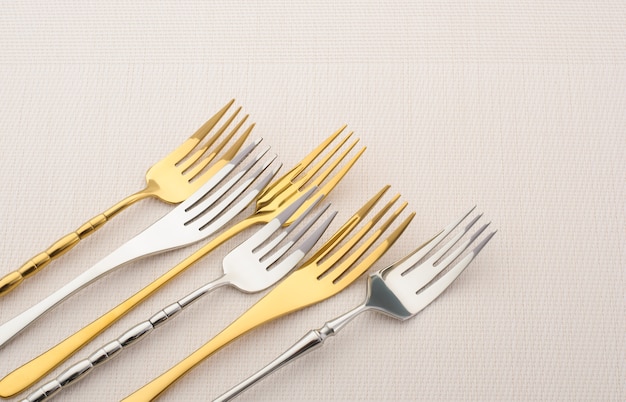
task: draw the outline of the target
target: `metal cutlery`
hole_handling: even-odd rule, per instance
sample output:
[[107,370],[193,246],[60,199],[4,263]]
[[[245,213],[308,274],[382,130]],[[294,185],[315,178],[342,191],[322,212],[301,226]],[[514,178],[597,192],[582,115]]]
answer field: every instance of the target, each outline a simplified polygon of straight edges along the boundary
[[[244,180],[245,174],[259,161],[266,151],[263,152],[230,180],[213,193],[211,193],[221,181],[253,151],[261,140],[257,140],[233,157],[229,157],[230,162],[226,163],[199,191],[139,234],[125,243],[106,257],[62,287],[30,308],[0,326],[0,347],[4,346],[11,339],[41,316],[76,292],[104,275],[117,269],[124,264],[142,257],[163,252],[197,242],[216,232],[248,205],[271,179],[270,175],[243,197],[235,206],[225,213],[230,204],[240,196],[265,169],[269,164],[268,162],[251,177]],[[241,181],[241,185],[228,197],[219,203],[220,198]],[[233,153],[237,147],[233,147],[229,152]]]
[[[329,204],[309,220],[304,227],[295,234],[291,234],[311,211],[316,204],[311,205],[294,223],[279,231],[290,216],[304,203],[315,189],[311,189],[248,239],[230,252],[223,260],[223,275],[215,280],[206,284],[174,303],[164,308],[147,320],[132,327],[115,340],[108,343],[87,358],[74,365],[30,395],[24,401],[29,402],[45,400],[57,394],[63,389],[81,379],[98,367],[149,334],[156,328],[168,322],[176,315],[201,297],[222,286],[229,285],[247,293],[259,292],[273,285],[292,270],[296,265],[314,246],[330,224],[336,213],[327,218],[321,225],[304,239],[296,249],[290,250],[306,234],[328,208]],[[277,236],[269,240],[276,232],[280,232]]]
[[[386,252],[407,227],[414,215],[410,214],[401,224],[368,255],[364,255],[407,206],[404,202],[378,229],[374,230],[376,224],[392,206],[400,195],[396,196],[353,236],[340,245],[388,189],[388,185],[369,201],[354,215],[299,269],[295,271],[221,332],[189,356],[166,372],[125,399],[126,402],[152,400],[156,398],[182,376],[211,355],[238,337],[265,323],[331,297],[352,283]],[[358,242],[368,233],[373,231],[372,235],[366,239],[357,247]]]
[[[0,380],[0,397],[8,398],[26,389],[64,361],[128,312],[198,260],[229,239],[252,225],[270,222],[292,203],[301,193],[306,192],[315,187],[316,191],[287,221],[285,225],[289,224],[303,213],[316,200],[329,194],[356,162],[366,149],[362,148],[339,168],[340,163],[347,157],[358,142],[358,139],[350,143],[345,151],[341,152],[342,147],[353,133],[348,134],[326,154],[321,155],[345,129],[345,125],[325,140],[286,174],[272,183],[258,196],[254,213],[221,233],[198,250],[123,302],[47,351],[8,374]],[[339,170],[331,177],[335,169]]]
[[[223,402],[231,400],[259,381],[298,358],[322,345],[327,338],[336,334],[357,316],[366,311],[376,311],[400,320],[409,320],[429,305],[450,286],[473,260],[496,232],[490,233],[462,259],[457,264],[451,265],[483,232],[488,225],[483,226],[468,239],[454,250],[450,251],[455,244],[463,237],[477,221],[480,215],[474,219],[462,230],[433,255],[426,259],[424,258],[468,216],[469,212],[462,217],[449,225],[438,234],[406,257],[386,268],[380,270],[368,278],[367,295],[366,299],[362,304],[342,315],[324,324],[321,328],[310,331],[294,345],[265,367],[214,400],[214,402]],[[437,278],[445,269],[449,270]]]
[[[237,109],[209,140],[204,145],[198,146],[207,135],[217,124],[235,101],[231,100],[179,147],[149,169],[146,175],[146,187],[142,190],[127,197],[102,213],[91,219],[74,231],[61,238],[43,252],[36,255],[16,270],[4,276],[0,281],[0,296],[5,295],[14,289],[27,278],[40,271],[51,262],[67,252],[83,239],[100,228],[109,220],[131,205],[140,200],[151,197],[156,198],[168,203],[176,204],[185,200],[211,178],[216,172],[220,170],[229,159],[225,156],[211,167],[207,168],[209,164],[225,146],[249,116],[245,116],[223,141],[210,152],[208,150],[226,130],[239,112],[241,108]],[[245,140],[245,135],[231,148],[230,157],[232,157]]]

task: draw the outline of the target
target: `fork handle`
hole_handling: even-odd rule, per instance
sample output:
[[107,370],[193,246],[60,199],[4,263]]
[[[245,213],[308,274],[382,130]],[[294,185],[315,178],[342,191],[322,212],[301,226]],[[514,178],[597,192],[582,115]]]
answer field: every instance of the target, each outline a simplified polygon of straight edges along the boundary
[[4,276],[0,281],[0,298],[13,290],[27,278],[42,270],[51,262],[66,253],[79,243],[79,242],[99,229],[114,216],[135,202],[148,196],[149,192],[143,191],[132,195],[119,202],[109,209],[86,222],[73,232],[62,237],[44,251],[38,254],[29,260],[18,269]]
[[123,302],[47,351],[8,374],[0,380],[0,398],[9,398],[23,391],[48,373],[79,350],[98,335],[131,310],[201,258],[226,241],[257,222],[254,216],[238,223],[226,230],[165,273]]
[[136,343],[150,333],[156,328],[170,319],[182,310],[182,306],[176,302],[168,306],[157,313],[149,319],[134,326],[119,337],[103,346],[87,358],[75,364],[48,383],[44,385],[26,398],[23,402],[40,402],[54,395],[63,388],[73,384],[87,375],[96,367],[108,362],[120,352]]
[[319,348],[327,338],[333,336],[354,318],[361,313],[369,308],[363,304],[336,318],[335,319],[325,323],[323,327],[309,331],[297,342],[266,366],[218,397],[212,402],[222,402],[229,401],[236,397],[255,384],[276,371],[281,368],[310,352]]
[[311,330],[302,338],[283,353],[262,369],[258,371],[251,376],[234,387],[214,400],[214,402],[230,401],[258,382],[279,369],[302,356],[320,347],[328,336],[334,335],[334,333],[325,333],[320,330]]
[[168,322],[176,315],[199,298],[221,286],[229,283],[222,277],[203,286],[182,299],[167,306],[148,319],[132,327],[116,339],[108,343],[93,353],[87,358],[76,363],[51,381],[45,384],[27,397],[23,402],[41,402],[55,395],[62,389],[75,383],[93,371],[93,369],[109,361],[118,354],[146,337],[155,329]]
[[151,244],[147,243],[141,234],[150,233],[147,229],[139,235],[131,239],[87,270],[83,272],[71,281],[37,303],[24,311],[10,320],[0,325],[0,348],[28,326],[63,301],[84,287],[88,285],[102,276],[118,268],[123,264],[155,251],[154,246],[159,244],[156,241]]
[[289,312],[275,310],[276,303],[281,300],[284,306],[284,296],[289,294],[289,289],[276,292],[276,288],[260,300],[214,337],[186,358],[155,379],[121,401],[124,402],[139,402],[152,401],[193,368],[231,342],[262,324]]

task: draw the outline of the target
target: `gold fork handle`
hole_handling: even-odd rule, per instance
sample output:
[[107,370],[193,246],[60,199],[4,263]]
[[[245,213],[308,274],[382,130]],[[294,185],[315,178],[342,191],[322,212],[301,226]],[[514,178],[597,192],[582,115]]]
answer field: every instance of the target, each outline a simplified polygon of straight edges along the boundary
[[185,374],[197,365],[234,340],[255,328],[281,316],[304,307],[307,304],[296,302],[292,304],[290,296],[302,290],[287,284],[287,286],[279,285],[257,302],[221,332],[189,356],[170,369],[123,400],[125,402],[151,401],[155,399]]
[[189,356],[164,373],[129,396],[122,400],[125,402],[138,402],[151,401],[155,399],[168,388],[189,371],[204,360],[235,339],[254,328],[262,323],[254,318],[254,307],[245,313],[220,333]]
[[171,385],[207,357],[208,354],[212,353],[210,345],[207,344],[151,382],[135,392],[131,395],[122,400],[122,402],[140,402],[151,401],[155,399]]
[[0,279],[0,297],[6,295],[22,283],[24,279],[31,276],[40,271],[52,261],[69,251],[83,239],[93,233],[104,225],[107,221],[132,204],[139,200],[151,196],[148,191],[144,190],[126,198],[104,212],[86,222],[73,232],[64,236],[58,240],[43,252],[38,254],[19,268]]

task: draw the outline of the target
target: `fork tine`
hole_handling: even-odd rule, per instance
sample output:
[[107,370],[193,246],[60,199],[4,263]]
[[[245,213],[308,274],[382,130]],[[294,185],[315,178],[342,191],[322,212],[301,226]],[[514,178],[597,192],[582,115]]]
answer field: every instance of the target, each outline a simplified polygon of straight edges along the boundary
[[[330,224],[336,216],[338,212],[333,212],[328,218],[293,251],[280,262],[276,263],[274,256],[270,257],[271,262],[266,261],[268,270],[277,278],[281,278],[287,275],[313,247],[330,225]],[[304,233],[317,221],[330,205],[329,203],[323,210],[310,220],[310,224],[304,229],[301,231]],[[285,246],[278,253],[287,247],[287,251],[293,246],[293,242],[289,247]]]
[[477,207],[475,205],[459,217],[430,239],[428,240],[413,251],[404,258],[381,271],[382,276],[389,274],[405,275],[416,266],[414,265],[430,252],[449,234]]
[[[179,161],[176,165],[180,168],[183,173],[188,169],[206,153],[209,147],[213,145],[217,140],[225,131],[228,126],[232,123],[237,115],[238,115],[242,108],[238,107],[236,110],[220,128],[217,132],[198,149],[192,154],[187,156]],[[243,117],[244,122],[248,117],[247,115]],[[215,153],[212,154],[211,159],[215,156]],[[232,137],[232,134],[229,136]]]
[[[337,215],[337,211],[335,211],[305,240],[298,248],[305,256],[308,253],[321,237],[326,230]],[[297,235],[295,241],[295,242],[299,241],[301,236],[313,225],[330,206],[330,204],[328,204],[311,220],[311,224],[306,226],[302,231],[302,235]]]
[[[199,189],[179,205],[187,212],[194,208],[198,203],[206,197],[206,194],[212,190],[230,174],[234,168],[238,166],[243,160],[249,156],[252,152],[261,142],[263,138],[257,138],[255,141],[248,145],[229,161],[230,162],[217,172],[202,186],[202,190]],[[245,171],[249,167],[242,169]]]
[[[421,289],[431,282],[433,279],[443,271],[464,251],[474,242],[476,238],[482,234],[489,224],[483,226],[467,240],[462,245],[458,247],[442,261],[438,262],[437,264],[433,264],[432,261],[437,261],[430,258],[418,266],[406,276],[406,279],[415,285],[416,289]],[[443,248],[446,249],[453,247],[460,237],[457,235],[447,243]],[[467,231],[462,231],[460,235],[467,233]]]
[[[222,225],[222,220],[227,219],[223,214],[239,197],[246,190],[263,174],[276,158],[275,156],[264,163],[258,170],[253,173],[245,180],[241,184],[238,188],[234,190],[218,204],[214,206],[207,205],[211,209],[201,211],[193,218],[192,223],[197,226],[199,230],[204,230],[210,225]],[[228,215],[238,214],[249,204],[263,187],[268,184],[277,172],[280,167],[280,165],[271,172],[260,180],[251,191],[248,191],[235,205],[230,208]],[[236,182],[239,180],[235,177],[231,181]],[[255,161],[250,162],[250,165],[254,165]]]
[[[326,197],[336,186],[359,159],[365,151],[367,147],[364,147],[358,151],[356,155],[349,161],[329,180],[321,187],[318,190],[315,194],[315,196],[321,195],[322,197]],[[309,185],[313,186],[313,185],[317,186],[328,177],[328,176],[347,155],[348,153],[356,143],[356,142],[347,150],[312,183]],[[291,224],[291,220],[296,218],[308,205],[306,202],[301,208],[301,210],[297,211],[285,224]],[[310,198],[308,202],[312,201]]]
[[257,209],[261,209],[273,201],[276,196],[281,193],[290,186],[292,181],[318,157],[345,129],[348,125],[344,125],[320,144],[310,153],[297,164],[297,165],[262,192],[257,201]]
[[[341,249],[336,253],[345,258],[327,274],[327,278],[333,282],[333,283],[339,280],[350,268],[374,243],[389,227],[406,207],[409,204],[405,201],[382,225],[353,252],[349,256],[344,257],[348,251],[341,253]],[[370,225],[365,225],[354,237],[358,241],[374,226],[375,222]],[[355,246],[354,245],[350,245],[348,250]]]
[[201,169],[194,173],[195,177],[188,173],[186,176],[189,176],[188,182],[192,182],[202,184],[203,181],[211,177],[231,160],[236,155],[238,151],[245,142],[254,128],[254,124],[252,124],[223,155],[222,158],[206,169],[205,170],[206,164],[203,165]]
[[[262,212],[272,208],[275,203],[279,206],[286,202],[295,194],[299,191],[306,191],[312,187],[317,187],[347,155],[356,144],[355,142],[341,155],[312,183],[306,188],[304,188],[305,185],[311,178],[310,174],[319,171],[326,162],[340,149],[336,147],[330,152],[311,169],[311,171],[296,181],[289,181],[291,187],[285,187],[281,193],[277,194],[273,197],[271,205],[267,204],[258,210]],[[344,175],[339,174],[339,180],[335,181],[335,185]],[[364,150],[363,150],[355,157],[358,159]],[[308,205],[302,209],[308,208]],[[295,216],[291,219],[294,219],[298,216]],[[333,185],[330,189],[334,188]],[[344,140],[340,145],[344,143]],[[355,159],[352,164],[356,161]]]
[[[174,163],[178,163],[190,153],[215,126],[217,123],[225,114],[235,101],[235,99],[232,99],[205,123],[190,137],[170,154],[174,159],[175,157]],[[215,137],[210,140],[214,141]]]
[[[371,220],[367,223],[353,236],[344,244],[340,246],[338,250],[331,255],[328,255],[318,266],[318,277],[320,277],[327,273],[331,268],[334,265],[348,253],[377,223],[388,211],[399,198],[400,194],[396,194],[388,203],[381,208]],[[406,202],[399,208],[402,209],[406,206]],[[390,224],[389,220],[386,224]]]
[[[321,188],[319,192],[326,195],[335,186],[366,150],[366,147],[362,147],[356,154],[325,186]],[[319,186],[324,181],[325,181],[330,174],[345,158],[358,142],[360,140],[356,140],[321,174],[309,186]]]
[[292,180],[294,179],[316,159],[340,134],[344,131],[348,124],[345,124],[325,140],[315,149],[302,160],[300,164],[300,169],[296,170],[293,175],[291,179]]
[[[316,197],[321,195],[325,197],[339,182],[352,167],[360,157],[366,148],[362,149],[336,173],[334,177],[328,179],[333,170],[345,159],[358,142],[358,140],[353,143],[341,154],[337,156],[331,164],[322,173],[318,174],[316,178],[312,180],[312,175],[317,174],[322,168],[339,150],[346,142],[345,138],[340,144],[326,154],[307,174],[295,180],[298,172],[302,172],[302,166],[308,166],[312,161],[311,154],[305,158],[304,162],[299,163],[294,169],[270,186],[271,191],[263,193],[263,195],[257,199],[257,205],[256,212],[260,214],[270,213],[275,210],[290,202],[296,194],[309,189],[314,186],[318,186],[324,181],[328,181],[322,188],[301,207],[300,210],[293,214],[284,225],[288,227],[303,212],[308,208]],[[332,139],[336,137],[343,129],[342,128],[316,149],[316,151],[325,149]],[[321,152],[316,152],[314,156],[318,156]]]
[[415,314],[429,305],[451,285],[491,239],[495,235],[496,231],[493,231],[486,236],[475,248],[458,263],[447,272],[440,278],[419,293],[414,306],[415,310],[413,310]]
[[482,216],[482,214],[478,214],[477,216],[473,218],[470,222],[445,245],[430,257],[427,261],[433,265],[437,264],[444,254],[448,252],[473,226]]
[[[302,214],[295,220],[293,224],[289,225],[285,230],[285,233],[289,234],[299,226],[304,220],[307,215],[321,202],[323,197],[319,196],[314,199],[312,205]],[[327,210],[331,203],[326,204],[320,212],[316,213],[316,215],[320,215],[326,210]],[[296,237],[299,237],[302,233],[299,232]],[[311,223],[310,221],[306,226],[308,227]],[[310,196],[307,201],[311,199]],[[306,231],[304,228],[302,230]]]
[[[249,117],[247,113],[237,124],[226,137],[222,141],[217,147],[213,153],[216,154],[220,152],[232,138],[235,134],[243,125]],[[229,125],[235,117],[234,114],[228,121],[224,123],[222,127],[220,128],[219,132],[224,132]],[[241,109],[239,107],[236,113],[238,113]],[[254,126],[254,123],[251,124]]]
[[[494,231],[490,233],[474,248],[470,254],[472,255],[469,262],[466,263],[469,264],[473,258],[475,258],[478,254],[486,245],[497,232],[497,230],[494,230]],[[463,259],[459,264],[463,264],[464,263]]]
[[369,200],[350,218],[338,229],[334,235],[321,246],[309,260],[302,264],[304,266],[308,265],[312,263],[317,263],[323,259],[330,252],[357,226],[373,208],[391,186],[386,185],[376,194]]
[[303,193],[295,200],[283,211],[275,218],[281,225],[285,223],[300,207],[302,205],[314,194],[316,188],[312,188],[307,191]]
[[290,216],[305,202],[305,200],[313,194],[314,189],[312,189],[307,192],[300,195],[301,196],[279,214],[276,218],[266,224],[259,230],[245,241],[242,245],[244,248],[255,249],[259,248],[264,243],[278,230],[287,219]]
[[[293,224],[289,226],[283,231],[282,235],[273,240],[262,250],[259,253],[268,268],[287,253],[300,239],[317,221],[329,208],[331,204],[327,204],[323,207],[312,217],[309,220],[304,227],[303,227],[283,245],[279,249],[275,250],[276,247],[295,229],[296,225],[300,224],[304,219],[321,199],[318,199],[316,203],[297,219]],[[270,251],[273,254],[269,255]],[[336,213],[331,216],[334,217]]]
[[[313,175],[322,168],[331,157],[335,155],[339,148],[340,147],[336,147],[331,151],[300,179],[291,182],[292,186],[290,189],[286,189],[275,197],[274,200],[279,200],[279,205],[287,200],[298,191],[305,191],[312,187],[317,187],[347,155],[358,142],[358,140],[349,146],[347,150],[342,153],[315,181],[305,188],[306,183],[310,180]],[[364,149],[358,154],[356,159],[366,150]],[[340,146],[346,141],[343,141],[338,145]]]
[[460,246],[456,248],[456,250],[448,255],[444,260],[437,263],[437,267],[441,267],[441,271],[451,263],[464,251],[471,245],[478,236],[480,236],[489,225],[491,223],[487,223],[479,229],[465,242]]
[[[245,166],[217,190],[208,189],[195,196],[192,204],[184,209],[189,217],[185,224],[188,225],[206,215],[207,211],[211,211],[211,218],[206,219],[212,219],[221,212],[217,208],[211,209],[219,200],[237,184],[241,182],[242,184],[228,196],[232,200],[239,196],[253,181],[257,179],[276,158],[275,154],[265,162],[262,167],[252,174],[246,181],[241,180],[265,155],[269,150],[269,146],[257,155]],[[241,156],[245,156],[240,154],[236,157],[241,160]]]
[[193,134],[191,138],[195,138],[200,142],[207,134],[217,123],[223,116],[226,112],[234,103],[236,99],[231,99],[227,104],[206,122],[201,128],[197,130],[197,132]]
[[386,238],[366,257],[357,265],[344,275],[333,282],[342,289],[346,287],[357,279],[373,265],[377,261],[378,261],[403,233],[411,222],[415,216],[415,212],[412,212],[409,216],[402,221],[390,235]]
[[273,249],[289,235],[305,218],[314,208],[321,200],[321,197],[318,197],[314,202],[314,204],[309,208],[292,224],[283,229],[278,236],[268,242],[261,248],[261,246],[257,247],[260,249],[254,251],[260,256],[261,259],[266,258],[267,253]]
[[[304,174],[302,178],[298,179],[295,184],[297,185],[298,189],[302,189],[303,186],[332,158],[332,156],[336,154],[352,135],[354,132],[350,132],[329,152],[314,165]],[[359,138],[352,143],[344,153],[333,165],[334,168],[354,147],[359,141]],[[328,168],[326,175],[328,175],[332,169],[328,170]]]
[[[267,174],[250,190],[233,206],[229,209],[227,214],[225,213],[217,217],[200,228],[200,230],[204,230],[214,228],[220,228],[227,224],[232,218],[234,216],[238,214],[255,199],[258,194],[263,188],[269,184],[269,183],[279,170],[281,166],[276,166],[271,172]],[[226,206],[233,202],[227,199],[223,201]],[[269,164],[263,167],[263,169],[267,166],[269,166]]]
[[[182,170],[182,174],[187,177],[189,181],[194,180],[203,170],[222,150],[226,145],[243,125],[247,118],[247,114],[230,132],[227,137],[222,140],[218,146],[207,155],[204,156],[201,161],[197,162],[193,161],[190,167]],[[245,141],[254,126],[254,122],[242,135]]]

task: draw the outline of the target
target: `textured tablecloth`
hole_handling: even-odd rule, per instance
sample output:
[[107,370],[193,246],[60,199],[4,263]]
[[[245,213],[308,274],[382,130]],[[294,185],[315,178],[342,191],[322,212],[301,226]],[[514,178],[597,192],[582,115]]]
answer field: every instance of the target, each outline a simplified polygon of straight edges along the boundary
[[[11,1],[0,3],[0,274],[9,273],[59,237],[142,186],[144,171],[184,140],[214,112],[233,96],[258,125],[254,130],[288,167],[345,122],[369,149],[328,200],[341,212],[333,229],[384,184],[391,184],[418,214],[404,236],[376,266],[382,267],[401,257],[474,203],[499,233],[450,290],[416,318],[402,323],[374,313],[359,318],[319,351],[300,360],[246,393],[240,400],[626,400],[626,138],[626,3],[617,1],[524,1],[314,2],[231,2]],[[63,401],[120,400],[198,348],[260,297],[222,288],[191,307],[186,313],[57,398]],[[305,333],[360,302],[366,290],[363,278],[338,296],[265,326],[235,342],[195,369],[162,396],[165,401],[208,401],[271,360]],[[0,377],[29,360],[118,304],[201,245],[132,263],[80,292],[0,350]],[[80,273],[172,208],[152,200],[134,206],[67,255],[0,301],[0,323],[11,318]],[[220,260],[241,238],[222,246],[113,326],[46,378],[52,377],[135,324],[220,273]]]

